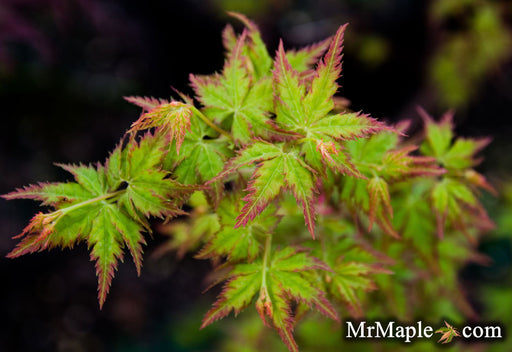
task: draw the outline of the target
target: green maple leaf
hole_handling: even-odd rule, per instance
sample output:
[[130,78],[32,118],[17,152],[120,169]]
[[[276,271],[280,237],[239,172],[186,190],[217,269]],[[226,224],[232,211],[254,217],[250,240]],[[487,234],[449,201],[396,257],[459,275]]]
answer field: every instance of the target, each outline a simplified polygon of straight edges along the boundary
[[278,196],[285,185],[285,174],[284,176],[285,162],[287,156],[283,153],[277,157],[262,162],[253,175],[252,180],[247,187],[248,195],[244,198],[245,204],[240,214],[237,218],[237,227],[245,225],[251,220],[255,218],[272,200]]
[[91,256],[91,260],[96,260],[96,273],[98,277],[98,297],[101,308],[106,299],[115,270],[117,269],[118,259],[122,259],[122,249],[125,244],[129,249],[136,266],[139,276],[142,264],[142,249],[141,245],[146,243],[141,233],[141,226],[132,220],[122,212],[114,205],[104,206],[97,210],[89,233],[83,233],[82,236],[87,236],[88,247],[92,247]]
[[178,206],[181,199],[194,189],[189,186],[184,186],[168,178],[168,173],[160,170],[158,166],[163,158],[164,154],[160,138],[147,134],[139,143],[132,141],[123,149],[119,145],[109,158],[105,166],[99,164],[95,167],[80,165],[59,165],[74,176],[76,182],[39,184],[26,187],[3,196],[7,199],[35,199],[54,209],[51,213],[37,213],[19,236],[23,238],[13,251],[7,255],[11,258],[58,246],[71,248],[75,243],[86,241],[91,249],[91,260],[96,261],[96,271],[98,278],[98,297],[101,308],[108,293],[113,275],[119,262],[123,257],[123,248],[127,247],[131,254],[139,275],[142,264],[142,245],[146,243],[142,231],[149,228],[143,216],[171,216],[182,213]]
[[470,168],[477,165],[482,161],[475,155],[490,143],[490,138],[473,139],[459,138],[454,138],[453,112],[449,111],[442,116],[441,120],[437,124],[423,109],[418,110],[424,121],[426,132],[425,141],[421,146],[421,150],[424,155],[435,157],[442,166],[450,170],[460,170]]
[[306,225],[314,238],[315,199],[317,191],[315,171],[308,165],[296,151],[283,152],[283,144],[272,144],[261,141],[255,143],[239,152],[238,156],[232,159],[224,170],[219,176],[221,178],[239,168],[258,162],[258,166],[254,172],[247,187],[248,195],[242,200],[246,202],[237,219],[235,227],[245,226],[266,208],[268,204],[284,190],[288,190],[293,193],[298,203],[302,206]]
[[278,49],[274,65],[274,87],[276,122],[279,127],[296,133],[301,154],[308,166],[324,177],[329,170],[334,172],[356,177],[363,177],[351,161],[351,157],[344,145],[345,141],[369,136],[377,131],[386,128],[383,124],[367,116],[354,113],[332,113],[335,107],[334,96],[338,88],[337,81],[341,73],[341,55],[345,26],[341,26],[329,43],[329,49],[309,79],[304,79],[298,71],[294,69],[288,60],[281,41]]
[[[338,88],[337,81],[341,73],[341,55],[344,31],[346,26],[342,26],[331,40],[329,48],[323,59],[319,63],[310,82],[304,81],[298,71],[294,69],[288,60],[281,41],[278,49],[274,65],[274,91],[276,111],[276,123],[284,129],[292,131],[303,137],[303,147],[302,152],[306,154],[306,160],[319,171],[323,171],[320,166],[326,158],[327,152],[334,161],[333,167],[338,171],[355,174],[355,171],[347,172],[354,169],[340,142],[346,140],[366,137],[377,131],[385,128],[383,124],[367,116],[354,113],[332,113],[335,106],[333,98]],[[331,143],[330,147],[324,147],[324,143]]]
[[[124,193],[119,197],[119,201],[135,219],[139,213],[146,217],[152,216],[163,217],[171,217],[183,213],[175,202],[183,200],[181,195],[186,195],[197,188],[183,185],[169,178],[168,173],[160,168],[166,154],[167,143],[163,137],[158,135],[152,136],[148,134],[138,143],[131,143],[124,148],[117,147],[107,160],[106,165],[106,171],[107,181],[113,190],[125,185]],[[168,200],[170,194],[174,195],[174,203]]]
[[434,332],[442,334],[441,338],[438,341],[438,343],[442,341],[443,345],[452,341],[453,337],[460,337],[460,335],[458,331],[452,326],[445,321],[445,323],[446,327],[439,328],[439,329]]
[[482,161],[475,155],[491,141],[487,138],[481,139],[474,139],[454,138],[453,112],[446,112],[439,122],[435,122],[426,112],[420,109],[419,112],[425,123],[426,132],[425,139],[420,148],[423,154],[433,158],[448,171],[446,175],[431,188],[432,207],[437,216],[438,224],[438,235],[442,237],[448,220],[458,229],[465,231],[466,227],[464,222],[465,218],[477,218],[479,221],[471,221],[483,230],[491,229],[493,225],[482,205],[478,202],[477,193],[480,188],[495,194],[495,190],[486,180],[484,176],[472,169]]
[[270,77],[263,77],[256,80],[248,67],[249,60],[244,54],[245,42],[248,34],[245,30],[237,40],[235,46],[229,55],[221,75],[203,76],[190,76],[191,82],[199,101],[206,107],[204,111],[206,115],[211,118],[217,123],[227,125],[231,132],[234,140],[241,144],[248,144],[254,136],[264,136],[268,137],[279,133],[272,126],[269,116],[272,106],[272,85]]
[[294,320],[290,310],[292,302],[302,302],[310,308],[314,307],[327,316],[335,320],[339,319],[337,313],[325,297],[325,293],[316,287],[307,273],[317,270],[329,270],[329,268],[317,259],[304,252],[294,248],[287,247],[282,250],[274,251],[271,258],[257,260],[249,264],[239,264],[228,274],[227,281],[219,298],[212,308],[204,317],[202,328],[219,319],[223,318],[232,311],[237,314],[247,307],[259,292],[256,307],[263,321],[267,324],[271,325],[277,330],[283,341],[291,351],[299,351],[292,333]]

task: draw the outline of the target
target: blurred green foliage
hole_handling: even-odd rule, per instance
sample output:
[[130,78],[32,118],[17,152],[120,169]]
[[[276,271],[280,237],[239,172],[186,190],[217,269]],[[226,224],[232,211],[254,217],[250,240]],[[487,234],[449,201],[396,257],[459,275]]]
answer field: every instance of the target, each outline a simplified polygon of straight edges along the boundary
[[510,48],[512,42],[510,30],[506,23],[506,8],[510,9],[510,4],[506,2],[470,0],[438,0],[431,3],[431,20],[434,39],[437,43],[429,65],[429,76],[435,88],[441,106],[454,108],[467,106],[479,91],[479,87],[488,76],[497,70],[507,60],[512,56]]

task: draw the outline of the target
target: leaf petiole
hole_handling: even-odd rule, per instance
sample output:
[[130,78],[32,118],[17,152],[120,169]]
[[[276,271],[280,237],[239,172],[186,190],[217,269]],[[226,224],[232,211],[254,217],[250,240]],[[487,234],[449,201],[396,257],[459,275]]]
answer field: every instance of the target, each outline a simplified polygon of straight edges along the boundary
[[217,126],[208,119],[200,110],[193,106],[191,106],[191,108],[195,114],[199,117],[208,125],[216,131],[227,138],[232,141],[233,139],[231,135],[227,132]]
[[114,192],[105,194],[88,200],[83,202],[78,203],[55,211],[54,214],[60,214],[61,216],[66,214],[72,211],[91,204],[112,198],[113,198],[125,192],[125,188]]

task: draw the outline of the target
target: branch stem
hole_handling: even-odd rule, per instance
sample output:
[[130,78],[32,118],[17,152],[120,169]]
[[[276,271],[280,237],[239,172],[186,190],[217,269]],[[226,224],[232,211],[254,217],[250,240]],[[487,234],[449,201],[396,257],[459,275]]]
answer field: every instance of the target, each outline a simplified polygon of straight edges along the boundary
[[269,261],[271,249],[272,239],[272,234],[268,234],[265,241],[264,253],[263,258],[262,279],[262,288],[266,288],[266,281],[267,273],[269,266]]
[[194,113],[198,116],[208,125],[216,131],[220,133],[222,135],[226,137],[230,140],[233,140],[232,136],[227,132],[217,126],[208,119],[200,110],[193,106],[191,107]]
[[56,211],[53,213],[60,213],[60,215],[64,215],[69,212],[94,203],[112,198],[121,194],[125,192],[124,188],[123,190],[119,190],[114,192],[105,194],[88,200],[83,202],[72,205],[68,207],[63,208]]

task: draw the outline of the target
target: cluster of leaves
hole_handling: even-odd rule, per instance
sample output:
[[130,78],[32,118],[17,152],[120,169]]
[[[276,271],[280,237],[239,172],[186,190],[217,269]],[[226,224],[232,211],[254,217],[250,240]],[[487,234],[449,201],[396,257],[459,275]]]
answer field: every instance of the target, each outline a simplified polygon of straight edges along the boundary
[[[235,316],[253,303],[264,324],[275,328],[290,351],[299,350],[292,331],[311,308],[336,321],[344,316],[361,317],[368,312],[389,313],[405,319],[412,300],[421,298],[404,289],[425,285],[423,292],[435,298],[442,293],[454,303],[463,295],[457,289],[456,270],[464,261],[477,256],[472,248],[476,237],[492,225],[478,199],[478,189],[494,190],[473,168],[479,161],[475,156],[488,140],[454,139],[451,113],[436,122],[421,110],[426,125],[422,143],[405,138],[406,122],[392,127],[365,114],[348,111],[335,96],[341,71],[344,25],[330,39],[300,50],[285,50],[282,41],[272,59],[255,24],[240,14],[231,14],[245,25],[240,35],[229,24],[222,35],[227,57],[222,72],[207,76],[189,76],[198,103],[178,91],[179,100],[132,97],[126,98],[144,111],[105,163],[94,166],[63,165],[74,177],[76,182],[41,184],[20,189],[3,197],[8,199],[25,198],[39,200],[52,211],[37,214],[19,236],[25,236],[9,256],[13,257],[57,246],[68,247],[85,240],[91,249],[91,259],[96,261],[100,307],[104,303],[114,272],[127,246],[140,273],[145,232],[150,232],[148,217],[182,217],[160,227],[172,237],[158,252],[177,251],[179,257],[192,250],[198,258],[211,260],[218,274],[214,284],[224,282],[223,290],[203,321],[204,327],[234,311]],[[445,282],[421,280],[444,272]],[[463,249],[453,253],[453,245]],[[374,303],[367,305],[370,294]]]

